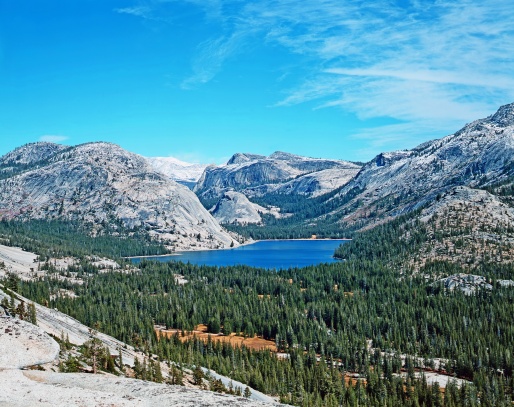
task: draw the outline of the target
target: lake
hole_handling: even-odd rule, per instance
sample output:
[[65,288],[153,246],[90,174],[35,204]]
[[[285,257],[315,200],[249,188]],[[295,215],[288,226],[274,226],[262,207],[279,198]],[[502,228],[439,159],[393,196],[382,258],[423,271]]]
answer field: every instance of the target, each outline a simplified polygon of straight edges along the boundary
[[[162,262],[175,261],[189,262],[193,264],[217,266],[242,265],[271,269],[285,269],[295,267],[303,267],[323,263],[330,263],[338,261],[333,256],[335,248],[349,241],[340,239],[332,240],[266,240],[232,249],[203,251],[181,252],[167,256],[149,256],[144,259],[157,260]],[[136,263],[140,262],[142,258],[135,258],[131,260]]]

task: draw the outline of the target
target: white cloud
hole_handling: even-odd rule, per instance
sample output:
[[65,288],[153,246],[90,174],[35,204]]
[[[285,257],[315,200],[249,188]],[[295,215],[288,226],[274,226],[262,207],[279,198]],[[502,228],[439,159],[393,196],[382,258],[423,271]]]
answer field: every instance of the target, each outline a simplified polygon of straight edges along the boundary
[[[363,118],[387,117],[408,123],[402,130],[416,133],[418,128],[427,126],[444,134],[465,122],[490,114],[500,105],[514,101],[514,10],[511,0],[494,0],[487,2],[460,0],[428,2],[416,0],[398,2],[387,0],[364,2],[353,0],[263,0],[252,2],[237,0],[173,0],[201,7],[208,19],[219,23],[219,33],[199,44],[197,56],[192,62],[193,74],[182,83],[185,88],[209,82],[235,54],[245,51],[246,41],[255,40],[283,48],[291,53],[301,55],[305,63],[295,87],[284,90],[285,95],[275,106],[285,106],[314,101],[319,108],[340,107]],[[170,0],[155,0],[154,5],[165,2],[171,5]],[[297,71],[288,76],[289,84]]]
[[44,142],[59,143],[64,141],[68,139],[68,137],[67,136],[57,135],[44,135],[39,137],[39,141]]
[[221,69],[227,58],[231,57],[239,48],[240,44],[244,41],[247,33],[237,32],[229,37],[221,37],[207,41],[199,45],[199,52],[197,56],[194,60],[192,66],[194,74],[182,82],[182,89],[188,89],[197,85],[204,84],[212,80]]
[[126,14],[133,15],[138,17],[147,18],[151,18],[152,14],[152,10],[150,7],[146,6],[136,6],[132,7],[120,8],[115,9],[115,11],[121,14]]

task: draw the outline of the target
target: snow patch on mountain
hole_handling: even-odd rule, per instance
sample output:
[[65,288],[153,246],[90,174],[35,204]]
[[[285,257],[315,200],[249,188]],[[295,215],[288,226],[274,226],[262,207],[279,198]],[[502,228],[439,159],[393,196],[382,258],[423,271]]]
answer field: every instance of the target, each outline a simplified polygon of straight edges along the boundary
[[197,182],[208,165],[195,163],[188,163],[172,157],[147,157],[146,159],[154,170],[163,174],[175,181],[191,187]]

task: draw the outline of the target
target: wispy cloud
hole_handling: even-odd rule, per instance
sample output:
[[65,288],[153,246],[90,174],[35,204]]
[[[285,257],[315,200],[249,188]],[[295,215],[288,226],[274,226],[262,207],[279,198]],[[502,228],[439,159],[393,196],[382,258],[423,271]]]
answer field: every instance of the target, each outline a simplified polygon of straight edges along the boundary
[[[388,117],[410,124],[402,131],[416,131],[416,127],[428,126],[444,133],[467,121],[492,113],[497,106],[514,101],[514,9],[510,0],[495,0],[481,3],[474,0],[432,1],[428,2],[417,0],[403,1],[379,0],[371,2],[352,0],[262,0],[255,2],[236,0],[153,0],[153,8],[164,2],[186,2],[201,8],[208,19],[219,23],[219,33],[198,45],[198,54],[192,62],[193,74],[182,83],[185,88],[210,82],[235,53],[244,52],[247,40],[257,40],[274,46],[278,45],[288,52],[300,55],[307,62],[301,68],[301,77],[293,87],[284,90],[284,97],[277,101],[276,106],[286,106],[313,101],[319,108],[340,107],[363,118]],[[385,135],[391,128],[383,128]]]
[[133,7],[119,8],[115,9],[115,11],[121,14],[127,14],[145,18],[152,18],[152,8],[151,8],[147,6],[135,6]]
[[68,137],[67,136],[57,135],[44,135],[39,137],[39,141],[44,142],[59,143],[64,141],[68,139]]
[[213,79],[220,70],[227,59],[235,54],[240,48],[241,43],[245,40],[247,33],[239,32],[235,32],[229,37],[223,36],[215,39],[211,39],[199,45],[199,51],[192,64],[193,74],[182,82],[182,88],[187,89],[206,83]]

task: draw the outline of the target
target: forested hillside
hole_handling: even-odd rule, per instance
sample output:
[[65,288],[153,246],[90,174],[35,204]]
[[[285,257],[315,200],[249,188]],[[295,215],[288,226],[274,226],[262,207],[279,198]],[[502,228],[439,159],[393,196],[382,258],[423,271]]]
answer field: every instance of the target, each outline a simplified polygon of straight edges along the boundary
[[119,258],[129,256],[153,255],[164,254],[169,252],[160,242],[150,237],[146,230],[139,228],[129,230],[119,225],[114,230],[106,223],[100,232],[95,233],[94,225],[75,222],[67,222],[55,220],[51,221],[34,220],[25,222],[2,220],[0,224],[0,244],[21,247],[28,251],[37,252],[40,256],[41,262],[53,257],[71,256],[81,258],[90,255],[98,255],[113,258]]
[[[514,267],[510,264],[500,264],[483,261],[475,272],[487,278],[494,288],[467,295],[458,290],[451,292],[431,283],[439,277],[467,271],[457,264],[443,261],[425,263],[415,274],[404,261],[426,243],[429,234],[415,213],[360,235],[337,252],[347,261],[279,272],[243,267],[204,267],[174,263],[142,262],[138,272],[97,274],[92,269],[83,284],[71,284],[51,275],[32,283],[20,282],[19,287],[22,294],[65,312],[89,325],[99,322],[106,332],[139,348],[185,366],[200,364],[244,382],[261,391],[279,396],[282,401],[297,405],[389,405],[426,406],[511,405],[514,363],[511,352],[514,347],[514,288],[503,286],[495,281],[514,278]],[[154,328],[156,324],[188,332],[198,324],[206,324],[212,333],[237,332],[247,336],[258,335],[273,341],[286,357],[269,352],[238,348],[212,341],[206,342],[192,338],[183,342],[180,333],[169,339],[157,338]],[[439,385],[430,385],[422,376],[434,371],[473,383],[449,382],[443,395]],[[77,297],[59,295],[61,287],[74,293]],[[176,274],[183,276],[187,283],[177,285]]]

